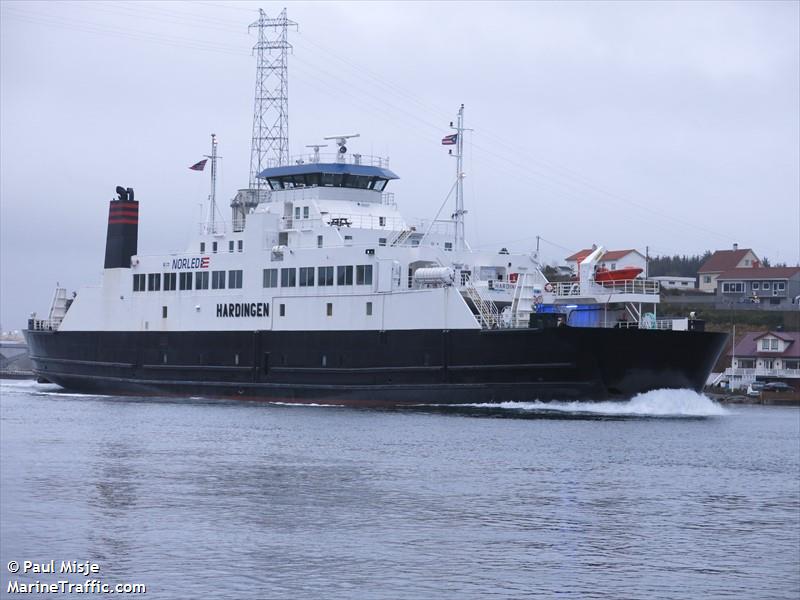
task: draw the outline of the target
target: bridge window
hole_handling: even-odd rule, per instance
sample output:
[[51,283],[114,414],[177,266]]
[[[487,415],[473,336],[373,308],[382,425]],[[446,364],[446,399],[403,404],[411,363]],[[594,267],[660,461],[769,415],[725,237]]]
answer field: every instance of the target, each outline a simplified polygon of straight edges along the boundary
[[277,287],[278,283],[278,271],[275,267],[270,269],[263,269],[263,288],[272,288]]
[[337,285],[341,286],[348,285],[353,285],[353,268],[350,264],[345,266],[337,266]]
[[179,290],[192,290],[192,272],[183,272],[179,274]]
[[228,278],[229,288],[234,289],[238,289],[242,288],[243,280],[243,270],[229,270],[228,273]]
[[159,273],[149,273],[148,276],[148,291],[160,291],[161,274]]
[[174,291],[176,288],[177,274],[173,272],[169,273],[164,273],[164,291]]
[[356,285],[372,285],[372,265],[358,265],[356,268]]
[[281,268],[281,287],[296,287],[296,268]]
[[334,268],[331,266],[326,266],[322,267],[318,267],[318,286],[333,286],[334,282]]
[[133,292],[145,291],[145,274],[133,274]]
[[226,285],[225,284],[226,276],[225,271],[219,270],[221,271],[212,271],[212,289],[225,289]]
[[208,289],[209,287],[209,271],[199,271],[195,273],[195,290]]
[[314,286],[314,267],[299,267],[299,287],[309,287]]

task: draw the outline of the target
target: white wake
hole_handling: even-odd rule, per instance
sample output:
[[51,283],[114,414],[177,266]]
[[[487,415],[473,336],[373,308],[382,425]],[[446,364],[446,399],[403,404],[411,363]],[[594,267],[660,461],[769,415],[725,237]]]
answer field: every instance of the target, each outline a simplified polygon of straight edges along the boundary
[[551,402],[509,402],[469,405],[474,407],[497,408],[519,411],[544,412],[561,412],[565,413],[628,416],[679,416],[698,417],[717,416],[731,414],[728,410],[704,395],[688,389],[662,389],[639,394],[627,401],[605,401],[593,402],[589,401]]

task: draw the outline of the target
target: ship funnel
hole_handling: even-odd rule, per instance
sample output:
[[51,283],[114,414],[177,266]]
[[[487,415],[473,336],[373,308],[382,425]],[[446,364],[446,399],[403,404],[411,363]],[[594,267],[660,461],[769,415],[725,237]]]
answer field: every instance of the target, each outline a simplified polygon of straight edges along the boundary
[[117,185],[116,190],[118,198],[109,201],[109,211],[104,269],[117,268],[131,268],[131,257],[137,254],[138,236],[138,211],[139,203],[134,200],[134,192],[132,188],[125,188]]

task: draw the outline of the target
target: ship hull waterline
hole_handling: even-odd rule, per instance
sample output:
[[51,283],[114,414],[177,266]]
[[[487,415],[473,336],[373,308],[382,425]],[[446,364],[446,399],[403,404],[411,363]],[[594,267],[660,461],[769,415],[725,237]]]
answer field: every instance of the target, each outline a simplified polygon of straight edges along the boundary
[[727,340],[727,333],[565,327],[545,329],[467,330],[165,332],[25,331],[35,375],[73,391],[108,395],[233,397],[274,402],[330,404],[368,407],[426,404],[461,404],[524,401],[629,399],[639,393],[660,389],[702,389]]

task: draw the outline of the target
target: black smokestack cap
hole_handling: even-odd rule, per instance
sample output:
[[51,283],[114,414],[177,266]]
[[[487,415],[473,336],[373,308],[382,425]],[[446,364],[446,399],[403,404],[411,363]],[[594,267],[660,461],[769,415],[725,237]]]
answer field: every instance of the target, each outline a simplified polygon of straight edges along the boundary
[[130,258],[137,254],[138,238],[138,211],[139,203],[133,199],[133,189],[117,186],[116,191],[118,198],[109,202],[109,211],[105,261],[104,268],[130,268]]

